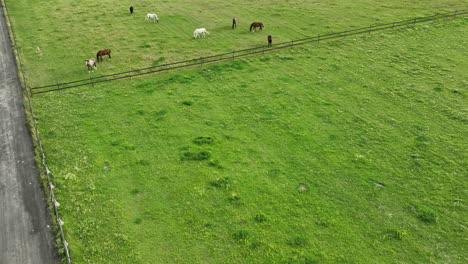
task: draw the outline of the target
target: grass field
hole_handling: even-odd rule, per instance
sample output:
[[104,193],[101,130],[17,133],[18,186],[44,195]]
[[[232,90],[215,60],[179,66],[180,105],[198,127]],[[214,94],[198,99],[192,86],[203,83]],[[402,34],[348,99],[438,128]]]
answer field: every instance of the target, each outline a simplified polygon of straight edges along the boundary
[[[260,56],[160,75],[35,96],[33,102],[53,179],[73,263],[466,263],[467,188],[466,181],[468,56],[467,43],[468,18],[462,17],[408,28],[304,46]],[[467,6],[467,1],[352,1],[267,1],[227,4],[210,1],[197,5],[180,1],[166,1],[151,9],[150,1],[139,1],[133,19],[126,13],[131,1],[50,1],[48,6],[35,0],[9,2],[26,68],[26,76],[32,85],[88,77],[82,60],[93,56],[98,48],[113,48],[114,58],[99,65],[98,74],[106,73],[263,44],[266,34],[273,34],[278,41],[413,17]],[[206,27],[211,33],[207,39],[191,41],[191,32],[198,27]],[[248,23],[260,19],[267,25],[263,33],[247,33]],[[144,23],[144,9],[154,10],[162,21],[155,25]],[[234,13],[239,19],[239,29],[230,31],[230,20]],[[28,17],[22,9],[28,5]]]
[[[251,3],[247,1],[229,3],[212,0],[187,5],[183,0],[155,2],[147,0],[132,1],[114,0],[91,1],[53,0],[43,4],[32,0],[7,1],[9,4],[18,35],[20,48],[24,55],[29,74],[29,84],[33,86],[86,78],[89,76],[82,61],[96,56],[96,52],[100,49],[111,48],[114,62],[100,64],[98,74],[107,74],[150,66],[184,59],[188,59],[266,44],[266,35],[272,34],[276,43],[304,37],[395,21],[447,11],[466,8],[467,0],[386,1],[365,0],[315,1],[294,0],[286,1],[270,1],[260,0]],[[193,29],[204,27],[211,33],[206,40],[192,40]],[[254,34],[247,31],[252,21],[262,21],[266,26],[263,32]],[[147,12],[156,12],[160,18],[160,23],[155,25],[143,21]],[[238,30],[231,30],[231,20],[234,15],[238,18]],[[134,15],[130,16],[128,9],[130,5],[136,6]]]

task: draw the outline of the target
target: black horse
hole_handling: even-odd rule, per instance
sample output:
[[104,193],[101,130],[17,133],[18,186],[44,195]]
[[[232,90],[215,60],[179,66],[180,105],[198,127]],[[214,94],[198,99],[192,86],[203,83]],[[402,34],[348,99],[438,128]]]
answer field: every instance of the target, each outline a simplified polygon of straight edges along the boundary
[[130,13],[133,14],[134,7],[133,6],[129,6],[131,7],[128,9],[130,9]]
[[232,29],[235,29],[237,25],[237,18],[235,17],[233,17],[232,22]]
[[272,36],[270,35],[267,36],[268,43],[268,47],[271,47],[272,45]]

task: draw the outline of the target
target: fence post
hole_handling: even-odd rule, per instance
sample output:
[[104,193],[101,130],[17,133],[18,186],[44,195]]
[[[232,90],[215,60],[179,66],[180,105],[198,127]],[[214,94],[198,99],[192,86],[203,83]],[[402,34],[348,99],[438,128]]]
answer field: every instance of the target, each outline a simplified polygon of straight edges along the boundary
[[318,36],[317,42],[321,41],[320,40],[320,33]]
[[392,30],[393,28],[394,30],[395,22],[393,22],[392,26]]
[[265,48],[264,44],[262,47],[262,51],[264,55]]
[[294,40],[291,41],[291,46],[294,46]]
[[91,80],[91,76],[89,73],[89,81],[93,88],[94,88],[94,84]]
[[234,59],[234,55],[235,51],[233,51],[232,54],[232,59]]
[[414,18],[413,25],[415,25],[417,18]]

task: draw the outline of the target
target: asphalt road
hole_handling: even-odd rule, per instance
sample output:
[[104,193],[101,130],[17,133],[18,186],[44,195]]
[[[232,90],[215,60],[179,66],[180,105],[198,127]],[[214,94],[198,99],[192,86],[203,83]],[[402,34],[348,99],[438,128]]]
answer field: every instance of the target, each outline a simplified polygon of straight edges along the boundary
[[31,135],[26,127],[24,109],[22,99],[22,94],[4,15],[0,5],[0,264],[50,264],[59,263],[56,245],[52,230],[44,192],[41,187],[38,171],[33,158],[33,148]]

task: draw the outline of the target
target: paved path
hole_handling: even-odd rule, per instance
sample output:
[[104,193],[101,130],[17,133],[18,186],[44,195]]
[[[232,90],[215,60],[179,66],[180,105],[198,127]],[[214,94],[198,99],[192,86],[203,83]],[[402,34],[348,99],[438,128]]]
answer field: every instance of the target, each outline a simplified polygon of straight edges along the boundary
[[32,138],[26,126],[21,88],[16,71],[16,67],[4,16],[3,11],[0,5],[0,264],[50,264],[59,263],[55,241],[52,231],[44,193],[41,187],[37,168],[34,163],[33,154]]

